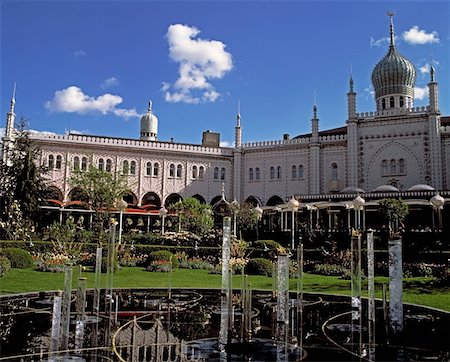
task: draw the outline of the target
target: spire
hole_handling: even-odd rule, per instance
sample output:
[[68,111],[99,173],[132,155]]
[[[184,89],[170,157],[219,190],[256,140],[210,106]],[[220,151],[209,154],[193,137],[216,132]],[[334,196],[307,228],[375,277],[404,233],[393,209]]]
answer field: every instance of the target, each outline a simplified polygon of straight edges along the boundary
[[241,127],[240,120],[241,120],[240,109],[240,101],[238,101],[237,119],[237,127]]
[[354,84],[352,76],[352,64],[350,64],[350,71],[349,86],[349,92],[352,93],[353,93],[353,86]]
[[153,101],[149,100],[148,107],[148,113],[151,113],[152,111],[152,102]]
[[316,97],[316,92],[314,89],[314,98],[313,113],[313,119],[317,119],[317,112]]
[[430,70],[430,82],[433,82],[434,84],[435,80],[435,70],[433,66],[434,65],[431,65]]
[[396,13],[392,11],[388,11],[387,14],[390,18],[390,46],[391,48],[395,48],[395,35],[394,30],[393,17],[395,14]]
[[15,99],[16,87],[16,83],[14,83],[13,92],[10,104],[10,113],[14,113]]

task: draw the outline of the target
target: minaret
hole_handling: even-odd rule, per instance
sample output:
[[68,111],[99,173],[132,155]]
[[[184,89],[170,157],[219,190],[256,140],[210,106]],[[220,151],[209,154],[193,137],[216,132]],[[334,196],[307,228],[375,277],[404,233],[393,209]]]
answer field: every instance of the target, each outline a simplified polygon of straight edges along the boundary
[[348,113],[348,120],[352,120],[356,118],[356,94],[354,91],[353,87],[354,83],[353,80],[352,75],[350,75],[349,84],[349,92],[347,93]]
[[319,130],[319,120],[317,117],[317,108],[316,103],[314,100],[313,113],[313,117],[311,121],[312,134],[311,139],[309,146],[309,171],[310,175],[309,180],[309,194],[319,194],[321,191],[320,172],[321,168],[320,157]]
[[313,111],[313,117],[311,121],[312,138],[312,142],[318,142],[319,124],[319,120],[317,117],[317,109],[316,102],[314,102]]
[[357,187],[358,185],[358,168],[357,151],[358,133],[356,111],[356,94],[353,87],[354,85],[352,74],[350,74],[349,85],[349,90],[347,94],[348,109],[347,130],[347,166],[348,172],[346,172],[346,186]]
[[5,134],[3,138],[3,143],[2,156],[3,162],[9,164],[9,154],[13,144],[14,132],[15,118],[16,116],[14,111],[15,105],[15,101],[16,85],[14,82],[13,94],[11,99],[9,112],[7,114]]
[[439,101],[438,84],[435,79],[435,70],[433,66],[431,64],[430,73],[430,82],[428,83],[429,91],[429,101],[430,111],[433,112],[439,112]]
[[242,198],[243,181],[242,174],[243,176],[242,163],[242,134],[241,121],[240,108],[240,104],[238,101],[237,121],[235,129],[235,146],[233,154],[234,161],[233,164],[233,192],[234,200],[240,201]]
[[237,121],[237,123],[235,129],[235,148],[236,148],[240,149],[242,146],[242,134],[241,123],[240,106],[240,102],[238,102]]

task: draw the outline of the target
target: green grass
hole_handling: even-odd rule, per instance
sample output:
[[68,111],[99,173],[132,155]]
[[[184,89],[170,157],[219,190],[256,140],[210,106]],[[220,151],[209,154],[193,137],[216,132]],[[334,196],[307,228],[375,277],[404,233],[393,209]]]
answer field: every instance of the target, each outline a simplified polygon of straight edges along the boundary
[[[0,278],[0,294],[7,294],[64,289],[64,273],[56,273],[42,272],[31,269],[13,269],[4,277]],[[405,278],[404,283],[404,302],[423,305],[450,311],[450,287],[434,287],[432,278]],[[169,273],[147,272],[143,268],[133,267],[126,267],[118,270],[114,275],[114,288],[149,288],[156,287],[167,288],[169,284]],[[175,269],[172,275],[172,288],[221,288],[221,275],[211,274],[204,270]],[[331,294],[350,295],[350,281],[328,276],[305,274],[303,283],[305,292],[310,292]],[[253,289],[272,289],[272,278],[260,276],[248,276],[248,280]],[[381,298],[382,283],[388,283],[388,278],[378,276],[375,280],[376,297]],[[82,271],[81,276],[87,278],[87,288],[94,288],[94,273],[90,271]],[[233,275],[233,288],[241,288],[241,275]],[[77,286],[76,282],[80,274],[78,268],[74,268],[73,275],[73,287]],[[367,296],[367,281],[363,281],[363,296]],[[290,289],[296,289],[296,280],[290,280]],[[106,275],[102,274],[102,287],[106,287]]]

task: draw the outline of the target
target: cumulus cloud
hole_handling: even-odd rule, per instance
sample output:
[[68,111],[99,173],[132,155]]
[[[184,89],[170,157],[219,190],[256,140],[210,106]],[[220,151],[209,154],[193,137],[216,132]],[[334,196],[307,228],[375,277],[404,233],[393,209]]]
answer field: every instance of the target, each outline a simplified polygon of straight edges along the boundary
[[371,37],[370,40],[370,47],[379,47],[385,44],[389,44],[390,42],[390,38],[388,37],[384,37],[379,39],[375,39]]
[[104,89],[105,89],[117,86],[121,83],[120,82],[118,78],[114,76],[113,76],[104,80],[100,85],[101,88]]
[[75,51],[74,52],[74,56],[78,58],[79,57],[86,56],[86,55],[85,51],[81,50],[77,50]]
[[52,100],[45,102],[44,107],[50,112],[73,113],[83,114],[100,113],[104,115],[111,113],[123,118],[127,119],[131,117],[138,117],[140,116],[135,109],[124,109],[116,107],[124,101],[121,96],[106,93],[95,98],[87,95],[78,87],[74,86],[69,86],[68,88],[56,91]]
[[220,141],[220,147],[226,147],[231,148],[229,147],[234,147],[234,142],[226,141]]
[[418,100],[422,100],[429,96],[429,91],[428,87],[415,87],[414,90],[414,98]]
[[175,24],[169,26],[166,36],[169,44],[169,56],[174,62],[179,63],[179,78],[172,84],[163,81],[161,90],[165,93],[165,100],[168,102],[182,102],[189,103],[212,102],[216,101],[219,97],[220,93],[216,91],[210,82],[214,79],[222,79],[233,67],[232,55],[225,50],[226,45],[219,41],[202,39],[197,37],[200,32],[197,28],[179,24]]
[[426,44],[439,43],[440,41],[438,35],[439,34],[435,31],[428,33],[424,30],[420,30],[418,26],[413,26],[412,28],[407,31],[406,31],[402,34],[403,40],[410,44],[416,45],[417,44],[421,44],[419,45]]
[[421,66],[419,66],[419,70],[421,74],[428,74],[430,71],[430,65],[431,64],[427,63]]

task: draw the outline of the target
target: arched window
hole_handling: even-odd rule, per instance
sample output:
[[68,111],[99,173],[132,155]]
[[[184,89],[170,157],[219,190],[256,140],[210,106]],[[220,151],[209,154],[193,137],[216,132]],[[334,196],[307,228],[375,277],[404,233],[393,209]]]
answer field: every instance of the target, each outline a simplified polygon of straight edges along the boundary
[[213,176],[214,180],[218,180],[219,178],[219,169],[220,168],[216,167],[215,166]]
[[126,159],[125,161],[124,159],[123,164],[122,170],[123,174],[128,174],[129,170],[129,163]]
[[396,160],[392,159],[390,162],[390,174],[393,175],[397,173],[396,162]]
[[299,165],[298,170],[298,177],[299,179],[303,179],[304,175],[304,167],[303,165]]
[[104,169],[104,159],[102,158],[101,157],[98,161],[98,169],[101,171],[105,170]]
[[54,168],[54,155],[50,154],[48,157],[48,167],[50,170]]
[[382,160],[381,165],[381,175],[388,175],[388,161],[386,160]]
[[131,161],[130,168],[130,174],[135,175],[136,173],[136,163],[135,161]]
[[82,157],[81,165],[81,169],[82,171],[86,171],[87,169],[87,159],[86,157]]
[[197,178],[197,166],[193,166],[192,169],[192,178],[195,179]]
[[146,176],[151,176],[152,172],[152,164],[151,162],[147,162],[146,165]]
[[281,166],[278,166],[277,169],[277,179],[281,179],[282,174],[282,170]]
[[254,179],[254,173],[253,168],[249,168],[249,181],[253,181]]
[[79,171],[80,169],[80,160],[78,156],[75,156],[73,159],[73,168],[75,171]]
[[224,167],[221,168],[220,178],[223,182],[225,179],[225,177],[226,171]]
[[175,166],[174,164],[170,164],[169,169],[169,177],[173,177],[171,178],[175,177]]
[[62,157],[61,155],[57,155],[56,160],[56,164],[55,168],[59,170],[61,169],[62,165]]
[[389,101],[390,107],[390,108],[394,108],[395,104],[394,99],[394,97],[390,97]]
[[334,162],[331,166],[331,180],[338,180],[338,165],[335,163]]
[[293,164],[291,171],[291,177],[292,179],[296,179],[297,177],[297,167],[294,165]]
[[260,180],[260,169],[261,168],[257,167],[255,169],[255,180],[258,181]]
[[398,165],[399,167],[399,174],[406,174],[405,160],[403,159],[399,159]]
[[204,167],[202,166],[199,167],[199,172],[198,177],[199,179],[203,179],[204,177]]
[[402,96],[400,96],[399,101],[399,105],[401,108],[404,107],[404,97]]
[[270,167],[270,178],[271,180],[275,179],[275,169],[272,165],[272,167]]
[[106,161],[106,165],[105,170],[107,172],[111,172],[112,167],[112,163],[111,159],[107,159]]
[[183,165],[179,164],[177,166],[177,171],[176,176],[177,178],[181,178],[182,176],[182,166]]
[[158,177],[159,173],[159,163],[157,162],[155,162],[153,168],[153,175],[154,177]]
[[383,97],[382,102],[382,110],[385,110],[386,108],[386,101]]

